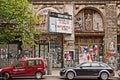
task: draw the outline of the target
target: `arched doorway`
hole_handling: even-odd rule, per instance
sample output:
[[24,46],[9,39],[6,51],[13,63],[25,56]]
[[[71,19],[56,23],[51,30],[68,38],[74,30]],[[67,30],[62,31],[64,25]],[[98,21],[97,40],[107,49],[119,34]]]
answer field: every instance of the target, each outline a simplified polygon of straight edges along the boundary
[[[86,8],[82,10],[75,16],[75,59],[76,63],[81,63],[85,61],[103,61],[103,51],[104,47],[103,45],[104,41],[103,43],[104,34],[103,21],[102,17],[99,12],[93,9]],[[90,59],[88,59],[88,55],[90,55]]]

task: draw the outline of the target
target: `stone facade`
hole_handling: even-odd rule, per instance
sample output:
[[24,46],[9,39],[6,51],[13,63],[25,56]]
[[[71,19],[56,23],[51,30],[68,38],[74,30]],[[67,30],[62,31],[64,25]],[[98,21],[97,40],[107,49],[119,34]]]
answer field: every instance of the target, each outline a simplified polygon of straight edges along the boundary
[[16,59],[1,59],[0,57],[0,61],[1,65],[0,63],[0,68],[2,68],[7,67],[12,65],[15,60]]
[[[78,46],[79,48],[82,43],[83,41],[78,40],[78,43],[76,43],[77,41],[77,39],[81,39],[82,40],[90,38],[91,42],[89,43],[87,40],[88,43],[94,45],[92,44],[97,44],[99,48],[101,45],[103,49],[103,53],[102,54],[105,62],[108,63],[110,59],[112,62],[112,58],[116,58],[115,59],[116,62],[118,58],[116,55],[118,55],[117,52],[118,43],[117,40],[119,35],[118,33],[120,32],[119,29],[119,25],[117,25],[117,21],[120,15],[120,1],[118,0],[82,0],[49,0],[39,0],[41,1],[35,0],[29,0],[33,5],[33,10],[36,14],[41,15],[41,10],[46,8],[46,12],[44,12],[44,13],[48,12],[52,10],[56,12],[64,14],[65,13],[72,15],[72,34],[63,34],[62,46],[63,54],[64,56],[64,51],[74,51],[76,55],[75,49],[76,44],[80,46]],[[86,13],[89,13],[91,14],[92,18],[92,24],[93,28],[86,30],[85,25],[86,25],[85,21],[86,17]],[[83,21],[77,28],[77,26],[75,23],[75,22],[80,15]],[[96,37],[100,37],[97,39],[103,42],[97,42],[94,41]],[[47,23],[46,25],[45,23],[43,28],[42,26],[41,28],[48,29]],[[99,28],[98,24],[99,22],[102,27],[103,28]],[[47,34],[46,35],[50,34],[51,33],[47,32],[49,30],[45,30]],[[117,61],[116,64],[115,63],[114,67],[117,67]],[[96,26],[97,24],[97,27],[93,27]],[[97,50],[100,51],[100,50],[101,49]],[[111,56],[108,55],[111,54]],[[77,38],[78,37],[79,37],[81,38]],[[85,45],[87,44],[82,44]],[[92,14],[91,12],[92,10]],[[56,35],[55,33],[54,35]],[[81,49],[77,49],[79,50]],[[86,12],[85,11],[86,9]],[[79,22],[80,24],[80,21]],[[91,38],[92,37],[94,38]],[[92,39],[94,40],[91,40]]]
[[[36,53],[32,55],[35,57],[43,57],[46,59],[50,52],[51,53],[53,54],[53,61],[55,65],[52,66],[57,67],[66,67],[71,63],[75,64],[76,63],[82,63],[78,60],[81,58],[82,51],[81,50],[83,46],[93,46],[97,45],[98,49],[98,53],[101,53],[98,55],[97,53],[97,61],[101,61],[105,62],[114,67],[117,69],[120,63],[119,59],[120,57],[120,40],[119,42],[120,36],[120,1],[118,0],[38,0],[29,0],[33,5],[33,11],[39,16],[40,20],[41,21],[37,22],[37,31],[41,31],[42,33],[42,35],[37,36],[37,38],[39,41],[37,47],[35,47],[34,53]],[[48,21],[47,16],[48,18],[48,12],[54,12],[63,14],[67,14],[72,15],[72,22],[71,24],[72,28],[72,32],[71,34],[61,33],[51,33],[48,31],[49,27],[48,25]],[[1,59],[0,61],[5,64],[0,64],[1,68],[6,66],[11,65],[11,64],[14,60]],[[90,17],[92,20],[93,21],[88,23],[87,25],[85,21],[87,18],[86,14],[89,13],[91,17]],[[66,55],[68,55],[68,52],[72,58],[73,59],[66,58]],[[93,28],[85,27],[85,25],[90,26]],[[11,46],[11,48],[9,48],[9,50],[14,51]],[[1,50],[3,48],[2,46]],[[15,51],[17,50],[16,48]]]

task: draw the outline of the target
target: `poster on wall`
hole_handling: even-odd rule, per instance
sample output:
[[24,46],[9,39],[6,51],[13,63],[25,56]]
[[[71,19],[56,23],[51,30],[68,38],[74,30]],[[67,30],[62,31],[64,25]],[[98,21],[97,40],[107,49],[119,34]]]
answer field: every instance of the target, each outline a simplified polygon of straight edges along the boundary
[[64,60],[73,60],[74,58],[74,51],[64,51]]
[[117,55],[118,57],[117,53],[111,53],[113,52],[109,53],[106,53],[105,58],[106,60],[107,58],[107,61],[108,65],[109,65],[114,68],[116,66],[117,60]]

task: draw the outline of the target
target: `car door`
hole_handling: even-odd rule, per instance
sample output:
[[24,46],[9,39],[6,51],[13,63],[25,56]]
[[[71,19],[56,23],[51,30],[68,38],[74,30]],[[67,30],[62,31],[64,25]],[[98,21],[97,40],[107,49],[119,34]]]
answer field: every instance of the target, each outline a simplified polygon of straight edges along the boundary
[[88,72],[89,74],[87,75],[92,76],[98,76],[99,72],[101,69],[99,63],[95,62],[96,63],[91,63],[91,67]]
[[31,76],[35,74],[36,70],[35,69],[35,60],[27,60],[27,64],[26,71],[27,75]]
[[24,64],[25,66],[24,61],[19,61],[13,68],[12,75],[17,77],[24,76],[26,73],[25,68]]
[[76,70],[75,70],[77,75],[80,76],[87,76],[88,74],[88,70],[90,67],[90,63],[88,62],[89,63],[84,63],[77,67]]

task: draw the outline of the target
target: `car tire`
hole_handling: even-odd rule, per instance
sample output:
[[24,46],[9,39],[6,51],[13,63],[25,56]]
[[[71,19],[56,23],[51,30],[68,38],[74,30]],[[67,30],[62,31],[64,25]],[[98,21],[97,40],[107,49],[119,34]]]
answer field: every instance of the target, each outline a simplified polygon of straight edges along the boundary
[[7,80],[11,78],[9,72],[8,74],[7,72],[3,74],[3,80]]
[[120,72],[118,72],[118,76],[120,77]]
[[105,80],[107,80],[109,76],[108,73],[104,72],[103,71],[100,75],[100,79]]
[[69,80],[73,80],[75,76],[75,74],[71,71],[69,72],[68,72],[66,76]]
[[43,75],[41,72],[37,72],[35,75],[35,76],[37,79],[41,79]]

